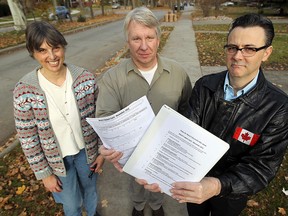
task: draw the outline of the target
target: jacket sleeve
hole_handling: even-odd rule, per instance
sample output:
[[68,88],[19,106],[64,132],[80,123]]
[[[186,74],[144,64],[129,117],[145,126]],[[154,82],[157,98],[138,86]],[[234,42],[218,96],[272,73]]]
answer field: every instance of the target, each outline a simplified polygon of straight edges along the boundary
[[276,113],[262,133],[256,145],[251,148],[251,150],[244,154],[234,166],[230,166],[223,174],[218,177],[220,180],[222,189],[221,190],[220,196],[224,196],[237,197],[243,195],[253,195],[268,186],[268,185],[275,176],[281,164],[287,148],[288,142],[288,106],[287,101]]
[[185,71],[185,78],[181,96],[179,105],[178,110],[179,113],[188,118],[190,117],[191,113],[191,109],[189,101],[189,99],[191,95],[192,91],[192,87],[191,82],[188,76]]
[[200,97],[202,97],[201,95],[200,88],[202,81],[201,77],[199,80],[197,80],[193,88],[192,93],[190,97],[189,102],[191,108],[191,112],[190,119],[195,123],[200,125],[200,120],[202,115],[201,114],[201,108]]
[[14,116],[16,128],[21,146],[30,166],[38,180],[49,176],[53,173],[49,166],[40,143],[40,140],[38,134],[38,129],[36,123],[36,119],[33,112],[32,105],[37,106],[38,103],[41,103],[41,96],[34,95],[32,92],[27,89],[25,89],[25,85],[18,83],[15,88],[13,97],[14,111]]

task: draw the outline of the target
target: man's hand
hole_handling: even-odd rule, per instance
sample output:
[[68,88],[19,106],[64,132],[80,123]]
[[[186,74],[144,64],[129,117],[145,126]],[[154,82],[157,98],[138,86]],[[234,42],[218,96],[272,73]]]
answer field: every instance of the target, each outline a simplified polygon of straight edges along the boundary
[[119,159],[123,156],[123,153],[121,152],[119,152],[113,149],[108,149],[103,146],[102,145],[99,149],[100,154],[107,160],[110,161],[119,172],[123,172],[122,166],[118,163]]
[[43,179],[42,180],[45,187],[48,191],[53,192],[61,192],[62,190],[62,184],[60,180],[59,181],[58,177],[53,174]]
[[104,157],[102,155],[98,155],[96,159],[90,166],[90,170],[92,170],[96,173],[97,171],[97,173],[101,173],[102,171],[102,167],[104,163]]
[[158,184],[154,183],[152,184],[148,184],[146,180],[142,179],[138,179],[136,178],[135,180],[138,184],[143,185],[145,189],[150,191],[153,192],[161,192],[161,189]]
[[216,196],[220,193],[221,189],[221,184],[219,180],[219,179],[211,177],[204,177],[199,183],[185,182],[179,182],[173,183],[173,188],[169,191],[172,193],[172,197],[177,200],[181,203],[189,202],[192,203],[200,204],[212,197]]

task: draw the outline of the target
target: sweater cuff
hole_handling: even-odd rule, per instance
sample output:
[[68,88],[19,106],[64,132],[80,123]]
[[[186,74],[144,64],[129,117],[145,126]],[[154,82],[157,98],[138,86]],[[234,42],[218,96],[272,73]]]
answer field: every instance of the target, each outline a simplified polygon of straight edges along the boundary
[[49,168],[46,169],[38,172],[33,173],[35,174],[37,180],[41,180],[47,177],[48,177],[53,174],[52,170]]

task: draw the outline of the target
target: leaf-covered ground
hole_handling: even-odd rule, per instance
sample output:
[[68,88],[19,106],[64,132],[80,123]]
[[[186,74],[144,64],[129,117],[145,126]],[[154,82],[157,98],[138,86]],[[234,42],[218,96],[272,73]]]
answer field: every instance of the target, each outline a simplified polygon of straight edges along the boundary
[[[104,15],[106,16],[99,15],[92,19],[87,19],[87,21],[85,22],[77,22],[75,21],[71,22],[67,20],[60,22],[52,22],[61,32],[65,32],[78,29],[82,27],[89,26],[96,24],[98,24],[109,21],[122,18],[125,15],[121,14],[111,14],[109,15]],[[10,31],[12,32],[0,33],[0,49],[1,49],[23,43],[25,42],[25,36],[24,31]]]

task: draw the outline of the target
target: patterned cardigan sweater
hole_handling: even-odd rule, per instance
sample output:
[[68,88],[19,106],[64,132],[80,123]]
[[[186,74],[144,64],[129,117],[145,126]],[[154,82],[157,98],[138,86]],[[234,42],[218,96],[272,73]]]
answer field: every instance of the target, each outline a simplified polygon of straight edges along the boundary
[[[23,151],[35,175],[38,180],[47,177],[53,173],[60,176],[66,176],[66,172],[59,144],[54,134],[49,118],[47,100],[45,94],[39,84],[37,73],[39,68],[37,68],[23,77],[16,85],[14,92],[14,115],[16,128]],[[67,65],[71,73],[73,80],[72,88],[77,102],[82,130],[85,143],[85,147],[87,158],[87,163],[91,163],[96,159],[98,151],[98,147],[101,141],[90,125],[86,121],[87,117],[95,117],[96,101],[98,93],[98,88],[96,84],[95,76],[86,70],[82,68],[72,65]]]

